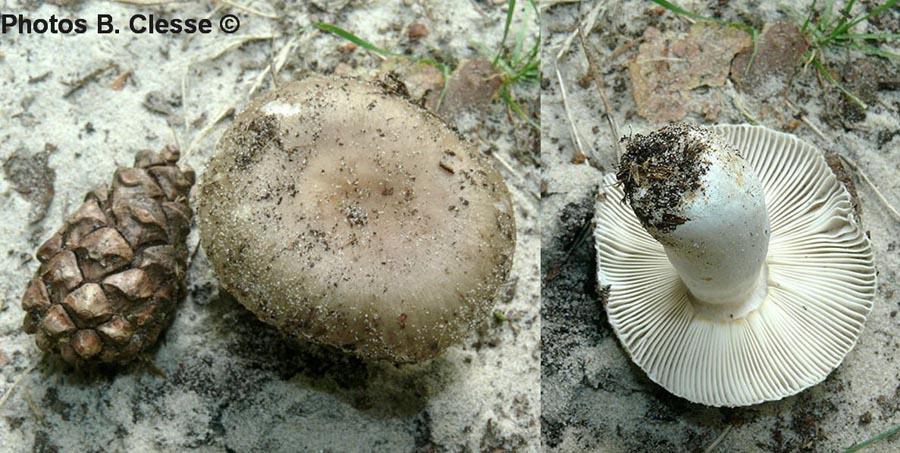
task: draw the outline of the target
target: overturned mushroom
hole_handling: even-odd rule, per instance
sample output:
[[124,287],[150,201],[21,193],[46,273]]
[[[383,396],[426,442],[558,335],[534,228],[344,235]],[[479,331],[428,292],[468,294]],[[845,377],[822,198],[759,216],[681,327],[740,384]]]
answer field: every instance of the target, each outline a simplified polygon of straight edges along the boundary
[[291,335],[350,350],[363,357],[408,362],[434,357],[485,317],[509,272],[515,239],[514,219],[509,193],[501,177],[486,158],[434,116],[378,85],[349,79],[314,77],[287,85],[254,101],[232,124],[219,143],[219,152],[211,161],[202,185],[199,211],[202,243],[224,287],[259,317]]
[[853,347],[872,307],[876,280],[871,245],[854,212],[849,195],[816,148],[789,135],[754,126],[717,126],[708,129],[677,123],[653,133],[630,139],[618,174],[604,177],[606,196],[597,203],[595,232],[599,283],[610,288],[606,307],[611,325],[633,360],[655,381],[674,394],[695,402],[716,406],[743,406],[783,398],[823,381]]

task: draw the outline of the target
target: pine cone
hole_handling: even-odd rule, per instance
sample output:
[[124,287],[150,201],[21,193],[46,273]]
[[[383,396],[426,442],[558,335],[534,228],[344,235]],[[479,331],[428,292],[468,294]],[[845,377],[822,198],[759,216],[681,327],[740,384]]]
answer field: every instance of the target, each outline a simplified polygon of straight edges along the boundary
[[195,180],[194,171],[177,167],[179,152],[175,147],[166,147],[159,153],[144,150],[136,156],[134,168],[121,168],[116,171],[111,190],[101,189],[89,193],[78,211],[48,240],[37,251],[40,267],[26,288],[21,305],[25,311],[24,330],[35,335],[36,344],[43,351],[58,353],[68,362],[77,365],[114,362],[123,363],[155,344],[160,334],[171,322],[177,302],[184,296],[187,253],[186,238],[190,230],[192,212],[188,203],[189,191]]

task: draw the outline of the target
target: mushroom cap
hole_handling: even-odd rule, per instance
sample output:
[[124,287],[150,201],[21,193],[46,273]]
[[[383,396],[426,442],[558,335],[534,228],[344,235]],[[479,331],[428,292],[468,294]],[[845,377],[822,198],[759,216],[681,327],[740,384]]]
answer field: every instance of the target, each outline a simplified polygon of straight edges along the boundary
[[687,290],[660,245],[644,230],[631,208],[623,202],[623,192],[612,173],[603,178],[603,193],[596,204],[595,227],[599,283],[609,289],[606,307],[609,321],[626,351],[651,379],[679,397],[710,406],[743,406],[788,397],[824,380],[854,346],[874,301],[876,278],[871,245],[853,209],[848,192],[834,175],[817,148],[795,137],[759,126],[722,125],[709,128],[737,147],[762,182],[771,230],[767,259],[767,293],[757,309],[738,319],[719,322],[700,315],[692,306]]
[[511,267],[516,230],[510,196],[503,180],[488,159],[435,116],[377,84],[350,79],[315,76],[283,86],[254,100],[225,132],[210,163],[201,188],[199,213],[202,243],[224,287],[257,316],[288,334],[349,350],[364,358],[408,362],[431,358],[461,337],[487,314]]

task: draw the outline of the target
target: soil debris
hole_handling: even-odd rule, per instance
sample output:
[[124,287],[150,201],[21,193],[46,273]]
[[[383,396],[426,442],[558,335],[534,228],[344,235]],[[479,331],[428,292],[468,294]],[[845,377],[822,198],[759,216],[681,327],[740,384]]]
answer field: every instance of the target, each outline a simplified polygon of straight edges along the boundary
[[751,43],[749,35],[743,31],[722,25],[706,23],[693,24],[687,36],[673,32],[664,33],[652,26],[647,28],[643,35],[643,41],[636,56],[628,65],[638,114],[652,121],[663,122],[679,121],[690,112],[714,112],[717,99],[709,90],[698,90],[698,88],[723,86],[727,80],[731,61],[736,54]]
[[5,177],[12,183],[14,190],[33,205],[30,215],[30,224],[40,223],[45,217],[54,195],[55,170],[49,167],[48,163],[50,154],[57,149],[54,145],[46,144],[44,151],[30,155],[23,149],[19,149],[6,160],[3,166]]
[[709,164],[702,156],[708,145],[709,140],[697,140],[697,135],[705,138],[710,136],[710,132],[693,125],[682,123],[676,123],[646,135],[639,135],[625,139],[626,151],[622,158],[616,179],[623,185],[626,199],[645,228],[652,229],[662,232],[670,232],[688,220],[677,215],[687,194],[702,190],[701,183],[702,176],[706,174]]
[[[887,73],[885,68],[872,58],[863,58],[849,62],[844,66],[842,75],[844,87],[855,95],[865,103],[871,105],[877,102],[878,98],[877,93],[883,74]],[[844,121],[855,122],[863,121],[867,116],[864,109],[844,94],[841,102]]]

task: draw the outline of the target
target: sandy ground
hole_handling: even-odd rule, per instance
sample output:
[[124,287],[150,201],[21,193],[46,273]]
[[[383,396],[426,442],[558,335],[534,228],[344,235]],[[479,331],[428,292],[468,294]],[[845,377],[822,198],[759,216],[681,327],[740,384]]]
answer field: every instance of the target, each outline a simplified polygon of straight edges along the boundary
[[[880,282],[874,309],[855,349],[825,382],[785,400],[739,409],[706,408],[675,397],[648,379],[626,356],[607,322],[595,281],[596,263],[590,231],[596,188],[602,172],[615,169],[615,137],[610,133],[597,87],[590,78],[583,79],[589,66],[578,37],[558,65],[565,86],[558,84],[553,60],[566,39],[596,2],[559,3],[546,9],[542,21],[544,76],[542,96],[542,257],[542,436],[544,448],[553,451],[703,451],[720,438],[716,451],[839,451],[900,423],[900,362],[896,361],[900,335],[898,287],[900,220],[891,215],[868,184],[859,185],[865,225],[872,236]],[[734,86],[700,87],[693,91],[710,100],[711,110],[689,109],[686,120],[702,124],[746,122],[748,113],[762,124],[781,130],[788,130],[830,152],[836,152],[854,160],[895,206],[900,205],[900,113],[900,92],[887,86],[868,91],[870,108],[862,118],[843,102],[832,87],[821,88],[811,70],[797,77],[788,96],[775,96],[764,102],[756,96],[761,92],[778,92],[769,88],[742,95]],[[638,115],[627,65],[639,52],[639,39],[651,25],[682,38],[691,25],[670,13],[660,14],[650,2],[612,1],[600,2],[596,23],[586,40],[594,53],[620,134],[643,133],[661,126]],[[716,2],[676,2],[693,11],[760,26],[767,21],[796,20],[774,2],[741,1]],[[840,73],[872,63],[857,61],[858,55],[836,52],[829,58]],[[884,32],[897,33],[900,11],[894,10],[878,23]],[[896,436],[866,451],[898,451],[900,439]],[[864,76],[869,82],[897,71],[897,64]],[[582,163],[570,128],[573,121],[587,161]],[[797,10],[806,12],[810,2],[797,2]],[[563,107],[562,88],[566,89],[569,112]],[[874,32],[875,28],[858,27],[857,33]]]
[[[540,379],[538,134],[534,128],[510,118],[502,101],[490,102],[481,113],[456,115],[453,120],[462,133],[493,154],[513,193],[518,231],[517,253],[507,296],[479,332],[430,363],[399,368],[360,360],[285,340],[219,289],[201,249],[188,272],[190,290],[162,344],[146,361],[119,371],[72,372],[53,359],[42,358],[31,337],[21,331],[20,295],[37,264],[31,254],[92,187],[107,183],[117,166],[130,165],[136,151],[175,142],[192,152],[188,162],[201,173],[216,141],[229,121],[228,108],[242,109],[251,92],[312,73],[339,73],[371,78],[391,64],[360,49],[346,53],[346,41],[311,29],[311,21],[335,23],[391,51],[434,57],[456,66],[462,59],[493,55],[502,35],[505,6],[496,2],[362,1],[319,0],[312,2],[256,1],[251,7],[273,18],[228,7],[211,13],[215,21],[228,11],[241,17],[242,28],[234,35],[178,36],[120,34],[116,35],[3,35],[0,45],[0,162],[13,162],[0,181],[0,250],[0,394],[8,398],[0,408],[1,451],[262,451],[472,451],[496,449],[530,451],[539,450]],[[119,24],[138,11],[166,17],[202,17],[212,12],[208,1],[141,8],[116,3],[3,1],[3,12],[21,12],[32,17],[84,17],[110,13]],[[538,88],[517,89],[524,108],[537,110]],[[407,38],[407,26],[415,21],[426,25],[429,34],[415,42]],[[534,22],[517,22],[513,28],[526,27],[526,38],[538,32]],[[280,69],[275,77],[267,71],[272,63]],[[189,241],[197,244],[196,230]]]

